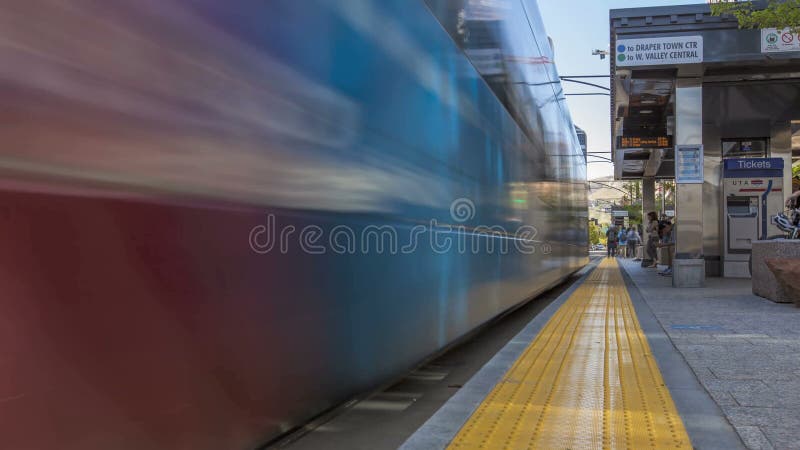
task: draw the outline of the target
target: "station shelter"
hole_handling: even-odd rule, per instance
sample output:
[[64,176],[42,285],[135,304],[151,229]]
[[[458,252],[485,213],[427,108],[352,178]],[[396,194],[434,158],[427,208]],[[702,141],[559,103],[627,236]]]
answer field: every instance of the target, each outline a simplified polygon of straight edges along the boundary
[[611,122],[614,169],[616,180],[642,180],[644,212],[656,210],[655,180],[675,180],[676,242],[673,281],[675,287],[702,287],[707,276],[748,277],[751,242],[781,235],[773,220],[792,191],[792,164],[800,155],[800,37],[788,29],[740,29],[734,16],[712,16],[708,5],[677,6],[619,9],[610,11],[611,49]]

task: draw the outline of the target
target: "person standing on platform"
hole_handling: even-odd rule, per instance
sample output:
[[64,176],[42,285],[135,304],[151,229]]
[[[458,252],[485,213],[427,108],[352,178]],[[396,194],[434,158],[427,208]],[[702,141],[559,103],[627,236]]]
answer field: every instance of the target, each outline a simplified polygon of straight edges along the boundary
[[800,190],[798,190],[791,194],[791,196],[787,199],[785,203],[785,207],[788,209],[793,209],[799,207],[800,207],[798,200],[799,198],[800,200]]
[[617,252],[618,236],[617,231],[614,226],[610,226],[606,234],[607,240],[607,257],[616,257]]
[[647,214],[648,222],[646,230],[647,234],[646,255],[650,260],[651,264],[644,267],[653,268],[657,268],[657,246],[659,239],[659,225],[657,213],[652,211]]
[[635,226],[631,226],[629,230],[627,235],[628,251],[628,257],[636,259],[637,257],[637,250],[638,246],[641,241],[641,237]]
[[673,265],[675,246],[675,224],[668,222],[666,222],[662,231],[661,243],[658,244],[658,248],[667,248],[666,263],[668,267],[658,275],[671,276],[673,271]]
[[627,258],[627,250],[628,246],[627,239],[627,231],[623,226],[618,234],[618,252],[623,258]]

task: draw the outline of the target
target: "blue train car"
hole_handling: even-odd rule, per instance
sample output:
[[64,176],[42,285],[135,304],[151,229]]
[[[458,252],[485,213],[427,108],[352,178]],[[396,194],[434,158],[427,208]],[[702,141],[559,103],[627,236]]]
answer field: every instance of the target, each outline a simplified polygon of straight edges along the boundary
[[0,449],[251,449],[263,444],[325,410],[395,378],[480,325],[560,282],[587,262],[586,165],[564,99],[553,56],[534,0],[113,0],[5,0],[0,7],[0,89],[3,93],[0,157],[0,281]]

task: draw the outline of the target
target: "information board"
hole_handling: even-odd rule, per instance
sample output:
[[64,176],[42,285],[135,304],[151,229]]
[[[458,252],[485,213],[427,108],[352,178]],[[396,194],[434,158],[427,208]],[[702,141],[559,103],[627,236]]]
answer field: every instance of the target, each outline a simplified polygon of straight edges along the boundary
[[787,28],[780,30],[773,28],[761,29],[761,53],[768,53],[793,52],[800,52],[800,38],[797,34],[793,33],[791,29]]
[[703,63],[703,36],[677,36],[676,37],[662,38],[633,39],[619,40],[616,45],[616,65],[621,67],[630,66],[673,65],[699,63]]
[[634,136],[619,136],[618,139],[617,148],[623,149],[640,148],[667,148],[671,147],[671,137],[669,136],[648,137]]
[[677,146],[675,153],[675,167],[676,183],[683,184],[694,184],[698,183],[702,184],[704,180],[703,167],[704,154],[703,151],[703,146]]

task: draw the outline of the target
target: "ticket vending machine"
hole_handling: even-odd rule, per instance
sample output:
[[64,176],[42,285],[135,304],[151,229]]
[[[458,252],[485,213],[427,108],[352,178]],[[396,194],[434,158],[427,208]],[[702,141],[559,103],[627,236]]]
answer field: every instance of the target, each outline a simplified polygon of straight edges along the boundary
[[784,161],[780,158],[744,158],[740,159],[725,159],[723,167],[723,232],[724,236],[723,269],[723,277],[750,278],[749,260],[753,241],[766,239],[782,233],[774,223],[774,217],[783,210],[784,202],[783,183]]

